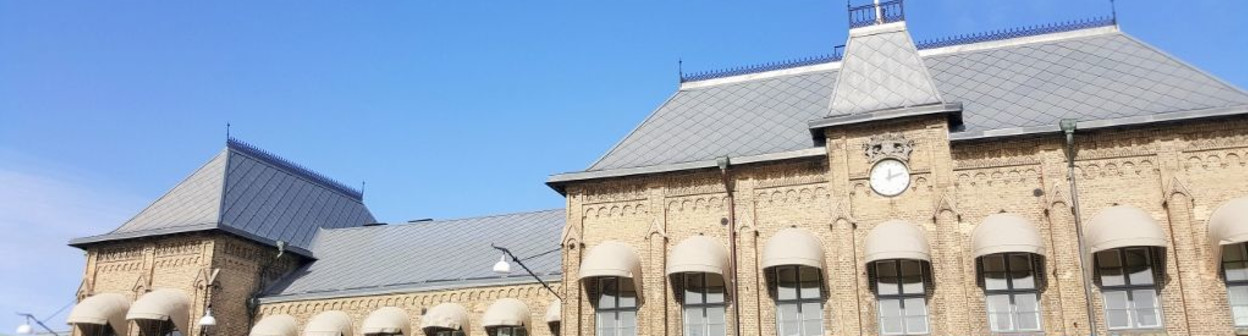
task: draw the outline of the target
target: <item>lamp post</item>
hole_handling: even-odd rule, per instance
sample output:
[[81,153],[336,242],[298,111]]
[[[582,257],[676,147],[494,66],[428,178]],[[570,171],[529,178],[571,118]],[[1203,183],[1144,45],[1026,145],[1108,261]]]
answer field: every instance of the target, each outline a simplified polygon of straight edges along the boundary
[[45,330],[49,333],[55,336],[59,336],[59,334],[50,328],[40,320],[31,314],[27,313],[22,313],[18,312],[17,315],[25,317],[26,322],[21,325],[16,329],[16,333],[20,335],[31,335],[35,334],[34,328],[30,325],[32,321]]
[[[509,274],[511,270],[510,262],[508,263],[507,258],[521,266],[527,273],[535,279],[546,289],[550,292],[557,298],[562,300],[562,297],[556,292],[544,281],[523,263],[521,259],[517,257],[508,249],[491,243],[491,247],[501,251],[504,255],[500,257],[499,261],[493,265],[492,270],[496,273],[505,274]],[[537,255],[526,258],[527,259],[546,254],[560,250],[556,249],[550,251],[544,252]]]

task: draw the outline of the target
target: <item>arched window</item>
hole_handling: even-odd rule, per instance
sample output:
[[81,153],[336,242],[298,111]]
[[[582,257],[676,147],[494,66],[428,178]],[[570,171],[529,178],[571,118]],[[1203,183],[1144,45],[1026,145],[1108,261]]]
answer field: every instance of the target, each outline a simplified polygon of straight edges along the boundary
[[637,297],[633,280],[627,278],[605,276],[595,278],[598,295],[595,314],[597,336],[636,336]]
[[1041,319],[1035,255],[1028,253],[998,253],[980,257],[980,266],[983,289],[985,293],[990,327],[992,332],[1032,332],[1041,331]]
[[1232,316],[1236,327],[1248,327],[1248,243],[1235,244],[1222,246],[1222,258],[1223,274],[1227,289]]
[[807,266],[786,265],[771,267],[775,294],[777,330],[779,336],[814,336],[823,335],[823,307],[822,278],[820,269]]
[[85,336],[118,336],[112,327],[107,324],[90,324],[82,323],[73,325],[80,330],[80,335]]
[[725,315],[726,307],[724,278],[718,274],[704,273],[683,273],[678,276],[683,279],[682,284],[683,292],[682,296],[684,333],[685,336],[726,336],[726,331]]
[[1146,329],[1160,329],[1162,325],[1162,313],[1159,305],[1157,285],[1155,279],[1155,262],[1154,247],[1126,247],[1102,251],[1095,254],[1095,262],[1104,303],[1106,326],[1111,330]]
[[925,285],[929,276],[924,269],[922,261],[907,259],[892,259],[873,262],[875,270],[875,287],[878,304],[881,335],[923,335],[929,333],[928,312],[926,308],[926,292]]

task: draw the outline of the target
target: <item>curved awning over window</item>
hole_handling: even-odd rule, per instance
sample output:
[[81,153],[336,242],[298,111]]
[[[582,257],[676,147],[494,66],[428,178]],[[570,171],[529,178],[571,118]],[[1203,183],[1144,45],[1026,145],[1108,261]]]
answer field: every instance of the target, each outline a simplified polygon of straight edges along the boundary
[[156,289],[141,296],[131,306],[126,316],[126,320],[166,320],[172,322],[175,327],[184,334],[188,333],[190,324],[189,316],[190,304],[189,298],[183,291],[174,289]]
[[435,328],[457,330],[466,330],[469,323],[469,317],[467,309],[460,305],[455,303],[441,303],[428,310],[422,317],[422,329],[429,328]]
[[86,298],[73,307],[66,321],[70,324],[81,324],[108,325],[119,335],[127,335],[128,325],[126,315],[131,305],[131,301],[124,294],[116,293],[101,293]]
[[629,278],[635,278],[641,275],[640,261],[633,248],[626,244],[616,241],[605,241],[590,249],[581,265],[578,279],[606,276],[613,276]]
[[865,261],[869,263],[876,261],[894,259],[904,259],[930,261],[930,249],[926,234],[922,228],[904,220],[890,220],[875,226],[866,236],[865,249]]
[[1248,242],[1248,196],[1231,200],[1227,202],[1214,211],[1209,222],[1208,235],[1211,244],[1216,250],[1220,250],[1220,245],[1228,245]]
[[562,304],[561,300],[557,299],[550,303],[547,309],[544,317],[546,322],[549,323],[561,322],[561,308]]
[[515,326],[527,326],[529,323],[530,315],[526,304],[519,300],[512,298],[504,298],[496,301],[487,308],[482,317],[482,327]]
[[777,266],[794,265],[813,267],[822,269],[824,256],[822,244],[814,234],[806,230],[795,228],[786,228],[775,233],[767,242],[762,252],[762,268],[769,268]]
[[973,256],[977,258],[991,254],[1013,252],[1030,253],[1044,255],[1044,244],[1038,229],[1027,219],[1019,215],[1007,213],[989,215],[981,224],[976,227],[972,234]]
[[254,325],[250,331],[249,336],[298,336],[298,324],[296,319],[289,315],[279,314],[275,315],[266,316]]
[[1084,229],[1084,235],[1089,253],[1094,253],[1110,249],[1133,246],[1143,246],[1166,247],[1165,232],[1146,211],[1132,206],[1119,205],[1103,209],[1093,217]]
[[331,310],[314,315],[307,323],[304,328],[303,336],[354,336],[354,329],[353,329],[350,316],[344,312],[335,310]]
[[666,273],[670,275],[680,273],[713,273],[723,276],[729,272],[728,252],[721,244],[714,239],[704,236],[693,236],[682,241],[673,248],[670,253]]
[[400,308],[392,307],[382,307],[370,313],[363,321],[361,327],[361,333],[365,335],[374,334],[401,334],[407,336],[411,336],[410,327],[410,321],[406,311]]

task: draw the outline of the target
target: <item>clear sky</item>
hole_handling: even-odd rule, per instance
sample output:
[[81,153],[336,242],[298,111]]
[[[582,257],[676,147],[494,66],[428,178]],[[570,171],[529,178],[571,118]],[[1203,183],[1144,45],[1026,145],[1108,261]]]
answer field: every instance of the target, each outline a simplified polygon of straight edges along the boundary
[[[826,54],[846,39],[845,4],[841,1],[688,1],[278,1],[256,2],[216,1],[0,1],[0,233],[0,334],[21,323],[10,311],[49,315],[72,300],[83,270],[82,252],[64,245],[69,238],[108,232],[162,194],[223,147],[226,121],[234,124],[232,134],[353,186],[367,180],[366,202],[381,221],[455,217],[562,207],[563,199],[542,183],[549,174],[584,169],[630,130],[677,88],[677,60],[682,58],[687,72]],[[1248,87],[1248,1],[1119,0],[1118,11],[1122,30],[1240,87]],[[911,32],[917,40],[1110,14],[1109,1],[910,0],[906,12]],[[51,319],[62,328],[64,312]]]

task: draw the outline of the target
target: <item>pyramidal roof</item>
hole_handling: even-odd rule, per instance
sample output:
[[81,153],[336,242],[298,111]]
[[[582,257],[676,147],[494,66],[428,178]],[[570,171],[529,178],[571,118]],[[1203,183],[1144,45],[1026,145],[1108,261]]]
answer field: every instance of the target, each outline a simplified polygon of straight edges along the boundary
[[833,91],[829,116],[851,114],[940,103],[942,99],[906,28],[904,20],[890,23],[851,29],[842,62],[840,77]]
[[374,217],[363,203],[361,192],[246,143],[230,138],[223,150],[169,191],[112,232],[102,235],[73,239],[69,245],[80,247],[95,243],[196,231],[220,230],[265,244],[274,245],[279,241],[286,242],[291,251],[311,257],[309,248],[318,229],[352,227],[374,222]]

